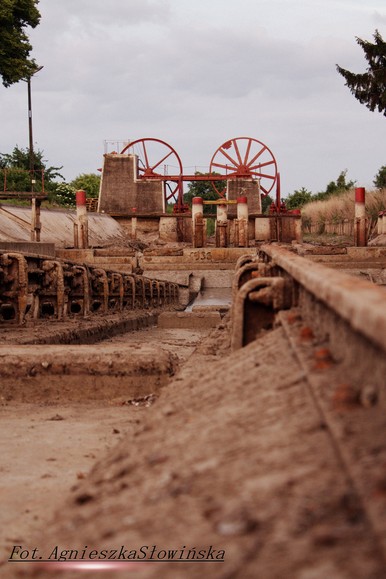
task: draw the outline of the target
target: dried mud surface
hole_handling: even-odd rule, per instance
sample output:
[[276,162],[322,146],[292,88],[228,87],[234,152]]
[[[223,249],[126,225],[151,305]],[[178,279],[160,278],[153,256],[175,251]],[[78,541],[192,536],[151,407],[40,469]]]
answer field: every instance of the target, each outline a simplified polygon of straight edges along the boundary
[[[134,398],[109,395],[102,400],[93,398],[77,403],[67,403],[65,394],[49,401],[41,393],[39,402],[23,403],[0,397],[0,419],[1,429],[0,452],[0,491],[2,507],[0,514],[0,577],[6,577],[11,570],[3,565],[13,544],[30,544],[34,535],[45,526],[70,489],[87,475],[98,457],[108,451],[140,424],[143,415],[160,393],[149,393],[147,388],[145,393]],[[95,346],[95,355],[102,349],[131,345],[153,351],[153,355],[160,350],[172,356],[178,368],[192,354],[198,343],[209,331],[173,330],[160,330],[154,326],[137,331],[117,336]],[[40,325],[40,338],[50,340],[71,330],[75,325],[71,322],[51,326],[46,322]],[[16,337],[23,343],[32,337],[12,326],[7,333],[10,341]],[[93,321],[82,322],[76,326],[96,329]],[[67,351],[67,346],[57,345],[60,355]],[[28,356],[33,356],[33,345]],[[81,389],[82,385],[78,383],[77,388]]]
[[[85,478],[71,474],[71,490],[66,480],[54,516],[45,515],[46,530],[37,524],[24,539],[46,557],[56,545],[61,549],[120,549],[137,550],[146,545],[160,549],[214,549],[225,552],[225,563],[139,563],[114,569],[114,576],[175,579],[200,577],[254,579],[260,577],[267,579],[380,579],[386,576],[386,568],[378,534],[315,400],[311,394],[304,368],[289,346],[285,330],[280,326],[239,351],[230,354],[228,326],[224,323],[201,342],[199,337],[185,357],[186,363],[159,395],[129,409],[130,413],[118,419],[119,441],[113,446],[113,436],[101,438],[99,447],[108,446]],[[7,562],[0,570],[3,577],[52,577],[53,569],[37,564],[14,565]],[[66,579],[95,576],[95,571],[77,571],[68,565],[57,575]],[[100,426],[110,431],[117,417],[107,407]],[[112,577],[112,570],[98,572],[100,579]],[[384,497],[375,497],[379,510],[385,507]],[[164,330],[157,336],[158,346],[167,337]],[[384,441],[380,438],[372,443],[384,448]],[[334,379],[340,379],[335,368]]]

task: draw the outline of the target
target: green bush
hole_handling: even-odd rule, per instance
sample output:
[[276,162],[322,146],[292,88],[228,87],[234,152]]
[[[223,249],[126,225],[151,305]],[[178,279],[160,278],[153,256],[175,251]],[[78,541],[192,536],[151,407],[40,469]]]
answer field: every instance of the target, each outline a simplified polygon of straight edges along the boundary
[[54,188],[49,192],[48,196],[50,203],[55,203],[64,207],[71,208],[75,207],[76,203],[75,194],[75,189],[70,185],[64,182],[61,183],[57,184],[56,183]]

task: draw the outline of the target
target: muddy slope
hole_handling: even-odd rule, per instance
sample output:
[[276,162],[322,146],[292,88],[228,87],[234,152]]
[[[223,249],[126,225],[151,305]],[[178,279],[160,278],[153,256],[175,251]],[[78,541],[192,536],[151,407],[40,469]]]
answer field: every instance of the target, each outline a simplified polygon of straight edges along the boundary
[[[138,409],[138,424],[134,424],[123,440],[96,465],[88,478],[75,487],[45,533],[35,540],[45,558],[56,545],[61,549],[121,549],[138,550],[144,546],[157,546],[158,550],[190,548],[205,550],[212,546],[219,552],[224,551],[225,563],[152,563],[115,569],[114,576],[138,576],[146,578],[251,578],[347,579],[380,578],[386,576],[386,569],[375,534],[355,492],[306,385],[305,377],[288,345],[282,328],[278,328],[243,349],[225,357],[227,350],[227,333],[218,330],[203,342],[186,366],[151,407]],[[35,564],[24,574],[25,566],[6,564],[6,576],[52,577],[52,567],[47,570]],[[67,579],[96,575],[67,568],[61,576]],[[100,578],[111,577],[110,570],[97,573]]]

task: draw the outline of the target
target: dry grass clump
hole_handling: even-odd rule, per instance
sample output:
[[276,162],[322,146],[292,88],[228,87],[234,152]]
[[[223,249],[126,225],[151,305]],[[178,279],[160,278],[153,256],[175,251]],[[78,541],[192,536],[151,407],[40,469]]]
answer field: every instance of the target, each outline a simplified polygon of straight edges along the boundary
[[[326,223],[339,223],[345,220],[354,220],[355,193],[354,189],[331,197],[325,200],[313,201],[305,205],[302,209],[302,215],[305,225],[318,224],[321,231],[323,227]],[[366,212],[370,221],[374,223],[378,220],[378,212],[386,210],[386,189],[378,189],[366,192]]]

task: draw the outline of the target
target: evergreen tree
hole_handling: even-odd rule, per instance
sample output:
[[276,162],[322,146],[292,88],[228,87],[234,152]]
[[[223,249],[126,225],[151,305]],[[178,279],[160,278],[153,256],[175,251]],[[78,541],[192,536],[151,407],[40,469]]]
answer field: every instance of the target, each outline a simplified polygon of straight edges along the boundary
[[347,169],[340,173],[336,181],[329,182],[327,186],[325,191],[320,192],[313,196],[313,200],[324,200],[334,195],[338,195],[343,192],[354,188],[356,183],[357,182],[352,180],[346,181],[347,173]]
[[312,193],[305,188],[303,186],[300,190],[295,190],[293,194],[288,195],[286,199],[284,199],[287,209],[299,209],[312,200]]
[[373,182],[376,187],[380,189],[385,188],[386,188],[386,164],[379,169],[379,170]]
[[38,67],[34,59],[30,59],[30,53],[32,49],[29,39],[24,29],[28,26],[34,28],[40,23],[40,14],[37,8],[38,0],[2,0],[0,3],[0,75],[3,81],[3,85],[7,87],[21,80],[32,76]]
[[386,116],[386,43],[377,29],[374,34],[374,43],[361,39],[357,37],[356,40],[363,50],[365,54],[364,55],[368,63],[367,72],[360,74],[353,73],[336,65],[338,72],[346,79],[346,86],[348,86],[354,97],[372,111],[378,110]]

